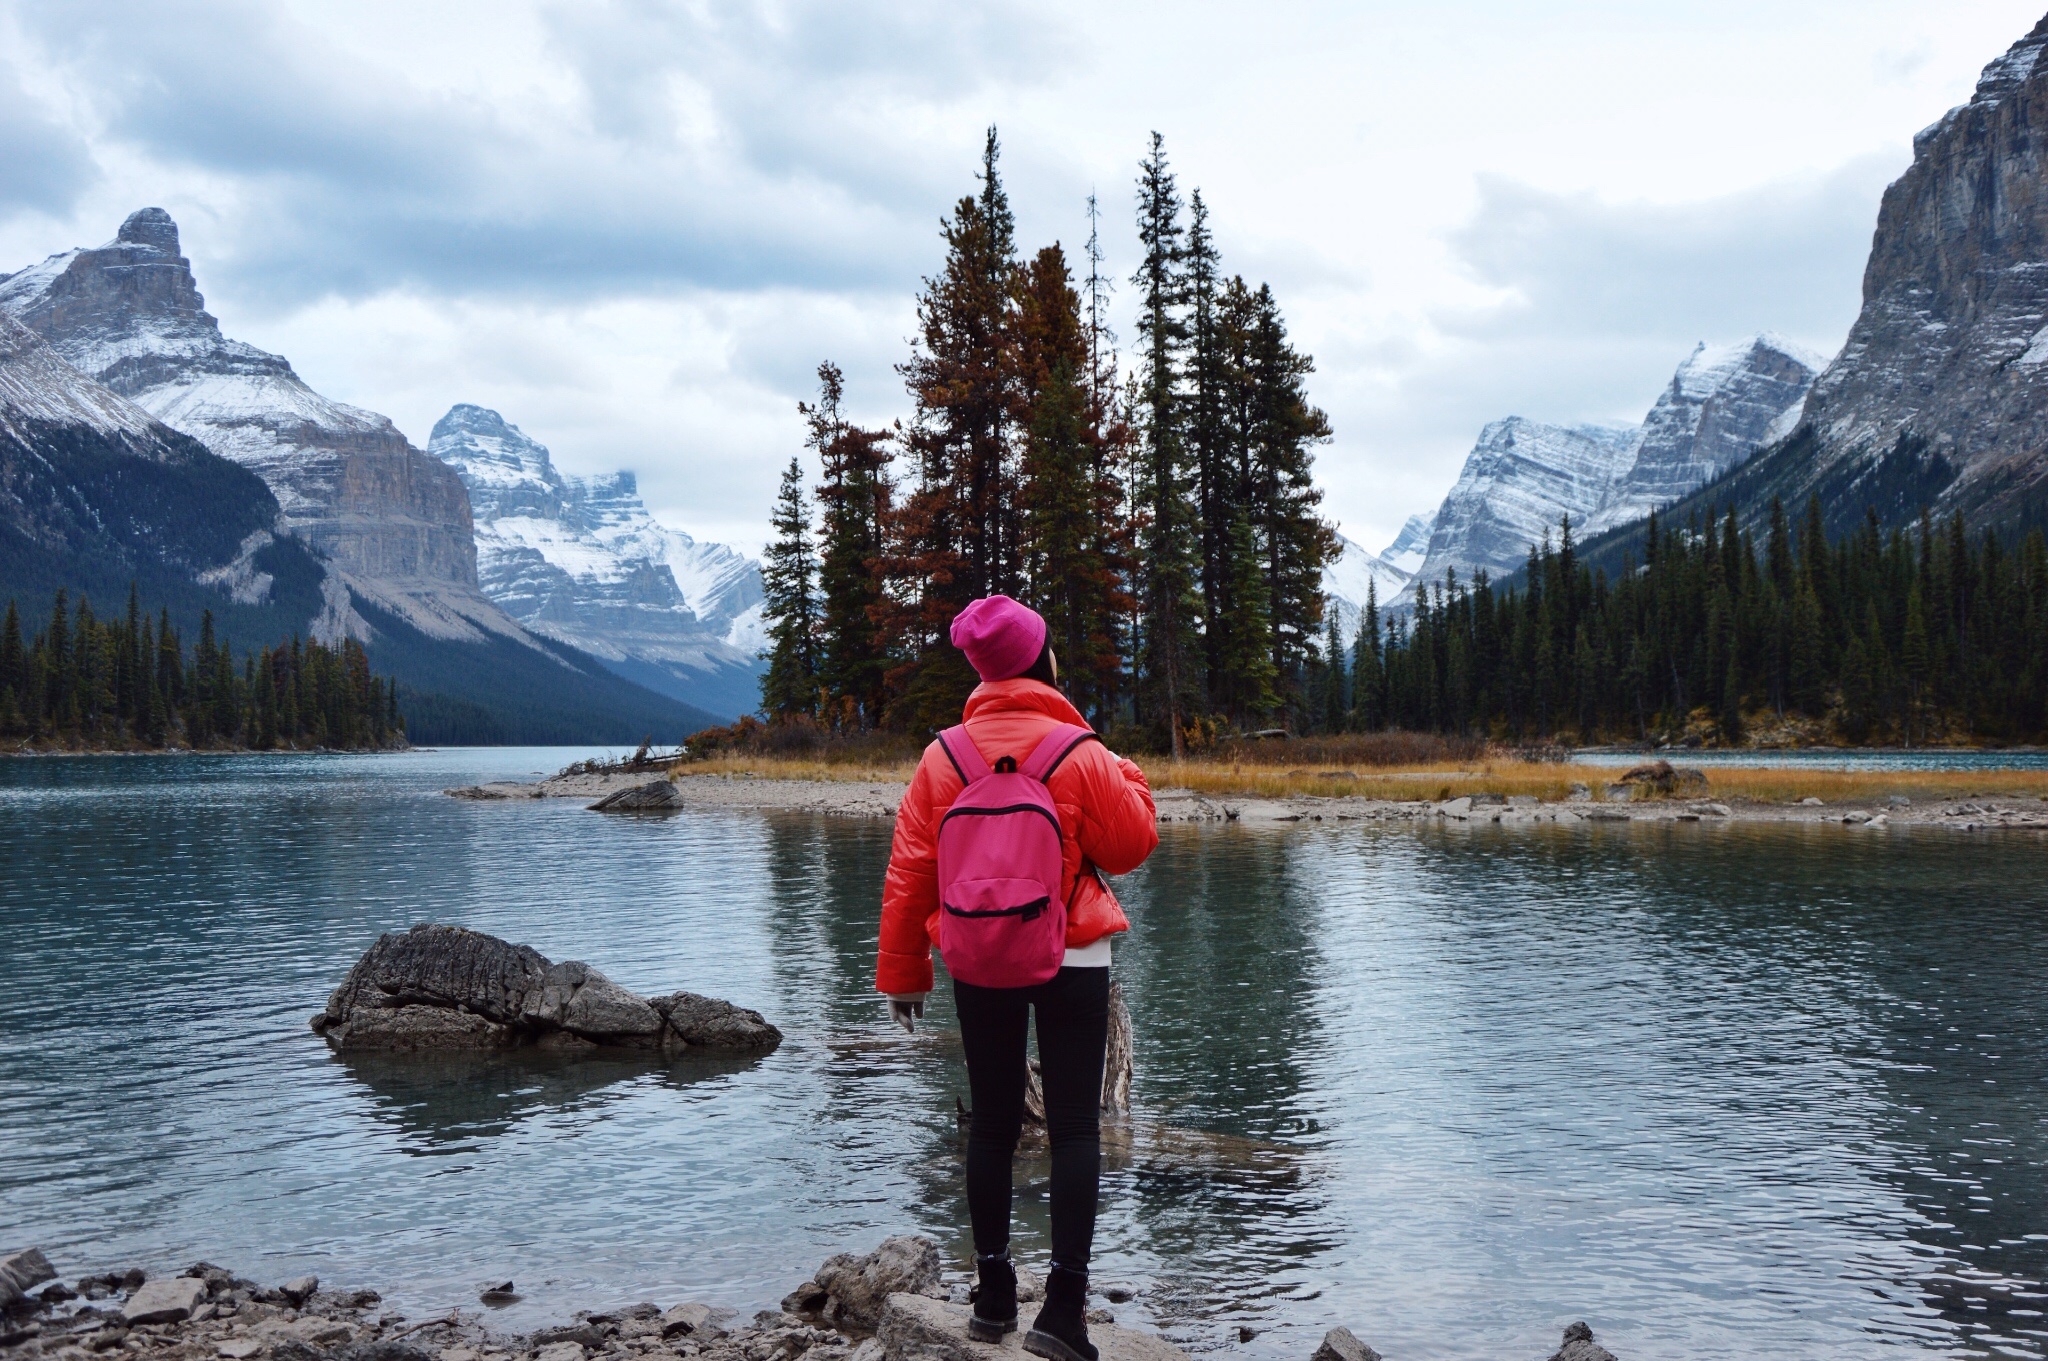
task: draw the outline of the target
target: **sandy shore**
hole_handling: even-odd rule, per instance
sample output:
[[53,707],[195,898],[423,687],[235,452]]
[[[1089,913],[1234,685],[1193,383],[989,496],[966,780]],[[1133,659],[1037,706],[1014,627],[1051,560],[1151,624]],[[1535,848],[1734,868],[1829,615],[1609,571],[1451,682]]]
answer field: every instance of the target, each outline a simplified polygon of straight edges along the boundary
[[[1168,787],[1154,791],[1161,823],[1218,823],[1278,827],[1335,822],[1387,823],[1426,822],[1524,824],[1598,822],[1704,822],[1833,823],[1867,831],[1896,826],[1937,826],[1966,831],[2006,828],[2048,828],[2048,801],[2030,797],[1913,801],[1894,796],[1842,802],[1781,804],[1706,796],[1599,802],[1588,798],[1541,802],[1532,796],[1476,795],[1443,801],[1311,796],[1272,798],[1221,796]],[[901,782],[777,778],[730,774],[682,775],[674,781],[687,807],[799,812],[852,817],[892,818],[906,788]],[[479,800],[578,799],[588,802],[658,777],[638,774],[559,776],[533,783],[502,782],[446,791],[452,796]]]

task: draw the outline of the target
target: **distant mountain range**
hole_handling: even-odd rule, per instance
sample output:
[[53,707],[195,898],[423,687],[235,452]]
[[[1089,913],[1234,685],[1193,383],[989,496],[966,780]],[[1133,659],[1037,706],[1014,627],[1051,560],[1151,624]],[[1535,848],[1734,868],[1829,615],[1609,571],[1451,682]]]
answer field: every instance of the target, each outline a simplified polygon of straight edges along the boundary
[[[652,733],[668,740],[734,714],[732,684],[714,685],[697,701],[678,683],[651,689],[551,633],[515,621],[481,586],[469,491],[454,468],[412,445],[385,416],[328,400],[304,384],[286,359],[224,336],[205,307],[170,215],[154,207],[133,213],[104,247],[66,251],[0,279],[0,383],[6,437],[0,465],[0,588],[33,609],[58,587],[123,598],[130,578],[191,620],[210,607],[244,644],[268,643],[296,629],[331,642],[346,634],[364,641],[375,666],[399,679],[415,740],[627,742]],[[726,596],[740,599],[748,566],[733,553]],[[708,545],[699,554],[714,577],[720,566]]]
[[733,717],[758,706],[761,580],[758,565],[725,545],[702,543],[656,522],[640,499],[632,472],[589,478],[567,477],[554,468],[549,450],[491,409],[458,403],[436,424],[427,449],[459,474],[470,495],[480,584],[488,596],[527,628],[590,652],[617,672],[656,691]]
[[[1568,515],[1580,540],[1635,522],[1730,471],[1791,430],[1823,358],[1783,338],[1765,332],[1725,346],[1697,345],[1638,426],[1552,425],[1513,416],[1486,425],[1447,497],[1431,517],[1413,516],[1377,561],[1405,576],[1405,589],[1386,603],[1405,608],[1420,583],[1440,584],[1449,571],[1468,583],[1481,568],[1497,579],[1514,573],[1546,533],[1555,536]],[[1354,603],[1340,599],[1340,612]]]

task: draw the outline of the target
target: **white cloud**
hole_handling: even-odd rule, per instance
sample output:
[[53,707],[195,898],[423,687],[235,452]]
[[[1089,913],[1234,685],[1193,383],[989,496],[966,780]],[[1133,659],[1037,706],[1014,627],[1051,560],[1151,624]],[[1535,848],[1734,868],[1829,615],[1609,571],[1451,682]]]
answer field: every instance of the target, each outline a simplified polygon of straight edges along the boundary
[[210,304],[231,333],[285,353],[325,392],[392,414],[417,439],[454,400],[496,404],[580,471],[627,465],[688,528],[756,541],[818,359],[845,366],[859,415],[880,422],[904,410],[897,379],[916,281],[938,264],[937,220],[972,181],[983,127],[999,123],[1023,244],[1082,240],[1081,198],[1097,189],[1114,273],[1130,272],[1130,179],[1149,129],[1164,130],[1185,186],[1203,186],[1229,267],[1274,283],[1339,436],[1323,458],[1332,511],[1369,544],[1439,497],[1481,423],[1510,411],[1563,419],[1637,414],[1693,341],[1769,326],[1830,348],[1846,326],[1882,179],[1903,163],[1911,133],[1966,96],[1978,69],[2038,17],[2020,0],[1837,0],[1659,9],[1609,0],[1288,6],[933,0],[736,0],[733,4],[222,0],[186,5],[0,0],[0,270],[107,236],[133,207],[158,202],[178,216]]

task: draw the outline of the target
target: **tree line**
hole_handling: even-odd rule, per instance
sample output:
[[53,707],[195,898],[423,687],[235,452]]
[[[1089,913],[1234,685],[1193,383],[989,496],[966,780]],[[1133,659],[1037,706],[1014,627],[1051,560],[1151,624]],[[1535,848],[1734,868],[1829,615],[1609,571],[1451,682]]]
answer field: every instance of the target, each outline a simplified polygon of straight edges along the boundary
[[820,365],[818,400],[801,404],[816,483],[794,457],[782,479],[763,571],[770,642],[761,700],[771,720],[816,723],[841,732],[887,728],[921,733],[954,722],[976,678],[947,638],[951,619],[971,600],[998,591],[1028,602],[1047,618],[1064,689],[1095,723],[1176,751],[1223,728],[1308,720],[1324,612],[1321,572],[1339,544],[1312,478],[1313,451],[1331,432],[1305,390],[1313,362],[1293,346],[1272,289],[1225,273],[1199,189],[1183,200],[1157,133],[1137,175],[1136,346],[1127,370],[1105,319],[1112,282],[1103,276],[1097,204],[1091,195],[1082,277],[1057,242],[1022,257],[990,128],[975,194],[961,198],[940,227],[946,256],[919,296],[913,353],[900,366],[912,412],[885,430],[859,427],[844,416],[844,376],[831,362]]
[[2048,736],[2048,541],[2035,529],[2013,551],[1992,531],[1972,536],[1959,518],[1884,532],[1873,510],[1857,530],[1829,541],[1815,500],[1796,531],[1775,502],[1762,538],[1740,529],[1733,513],[1665,525],[1650,517],[1641,563],[1630,560],[1613,580],[1578,561],[1568,519],[1532,551],[1518,582],[1497,590],[1483,571],[1464,584],[1454,574],[1419,591],[1411,611],[1390,617],[1369,598],[1357,636],[1346,648],[1333,627],[1313,681],[1319,730],[1332,731],[1418,730],[1512,739],[1741,741],[1758,727],[1791,721],[1786,732],[1850,742],[2038,741]]
[[0,735],[65,746],[163,748],[382,748],[404,739],[394,682],[374,676],[362,647],[351,637],[335,649],[297,637],[256,654],[244,653],[239,669],[230,643],[216,639],[212,613],[204,613],[190,652],[164,609],[152,622],[132,586],[124,618],[100,620],[84,597],[73,608],[59,589],[47,625],[26,643],[17,604],[10,599],[0,633]]

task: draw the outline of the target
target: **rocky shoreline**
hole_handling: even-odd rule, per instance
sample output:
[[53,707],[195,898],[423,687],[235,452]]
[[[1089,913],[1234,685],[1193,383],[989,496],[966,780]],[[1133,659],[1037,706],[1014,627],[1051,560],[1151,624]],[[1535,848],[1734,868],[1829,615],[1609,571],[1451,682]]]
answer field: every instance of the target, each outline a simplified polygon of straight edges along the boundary
[[[459,1308],[415,1322],[384,1308],[376,1290],[326,1287],[311,1275],[268,1288],[204,1261],[167,1276],[129,1267],[62,1282],[43,1254],[30,1249],[0,1258],[0,1356],[10,1361],[99,1361],[112,1356],[177,1361],[1018,1361],[1026,1355],[1016,1332],[997,1345],[969,1340],[966,1276],[944,1271],[936,1244],[922,1237],[892,1237],[866,1255],[836,1254],[773,1309],[740,1320],[736,1311],[694,1301],[664,1307],[652,1301],[601,1311],[577,1311],[567,1323],[517,1334],[494,1329],[489,1306],[517,1299],[515,1281],[481,1285],[478,1308]],[[1184,1352],[1156,1334],[1118,1326],[1107,1307],[1090,1308],[1090,1334],[1105,1361],[1189,1361]],[[1382,1361],[1381,1355],[1344,1327],[1335,1327],[1307,1361]],[[1583,1323],[1574,1323],[1549,1361],[1615,1361]],[[1044,1289],[1035,1274],[1019,1268],[1024,1324]],[[1131,1296],[1111,1286],[1102,1297],[1109,1304]]]
[[[1212,823],[1280,827],[1319,823],[1492,823],[1518,825],[1611,822],[1834,824],[1871,832],[1899,826],[1935,826],[1970,832],[2007,828],[2048,830],[2048,800],[2020,797],[1915,801],[1895,794],[1856,802],[1783,804],[1714,798],[1708,788],[1691,798],[1681,789],[1639,798],[1618,780],[1599,800],[1584,786],[1563,801],[1542,801],[1527,795],[1476,794],[1448,800],[1394,800],[1349,796],[1240,797],[1203,794],[1190,789],[1167,787],[1153,791],[1160,823]],[[852,817],[892,818],[907,785],[899,781],[843,781],[686,773],[669,781],[676,798],[660,805],[669,812],[694,808],[795,812]],[[528,783],[504,782],[446,790],[451,797],[484,801],[566,799],[597,801],[650,783],[646,774],[575,774]]]

